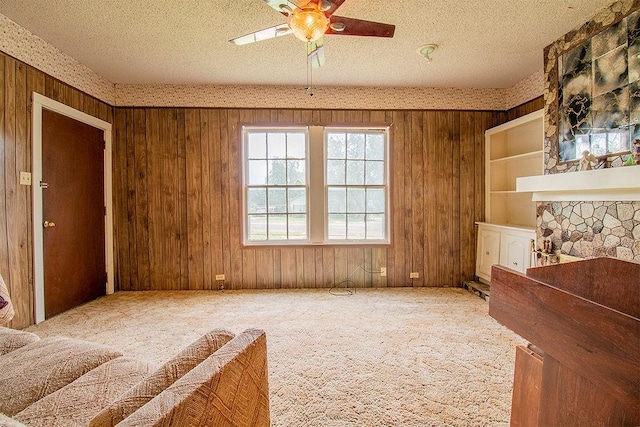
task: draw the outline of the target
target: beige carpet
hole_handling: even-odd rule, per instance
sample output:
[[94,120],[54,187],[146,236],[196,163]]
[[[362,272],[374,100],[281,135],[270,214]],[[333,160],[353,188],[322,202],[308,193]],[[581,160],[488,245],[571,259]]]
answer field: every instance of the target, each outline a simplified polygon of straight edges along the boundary
[[509,420],[514,349],[522,340],[488,316],[488,303],[463,289],[400,288],[359,290],[353,296],[333,296],[326,290],[124,292],[105,297],[60,315],[28,329],[42,336],[63,335],[112,345],[130,355],[160,363],[213,327],[224,327],[237,332],[249,327],[263,328],[267,333],[272,422],[273,426],[483,426],[507,425]]

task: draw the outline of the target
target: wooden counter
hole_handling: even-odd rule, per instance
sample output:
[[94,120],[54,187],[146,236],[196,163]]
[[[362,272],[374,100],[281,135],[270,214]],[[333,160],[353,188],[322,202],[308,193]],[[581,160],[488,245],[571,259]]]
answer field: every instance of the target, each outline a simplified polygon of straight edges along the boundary
[[522,348],[518,350],[514,383],[511,424],[547,426],[640,425],[640,264],[609,258],[596,258],[577,262],[532,268],[525,275],[497,265],[493,265],[489,311],[491,316],[530,342],[537,350]]

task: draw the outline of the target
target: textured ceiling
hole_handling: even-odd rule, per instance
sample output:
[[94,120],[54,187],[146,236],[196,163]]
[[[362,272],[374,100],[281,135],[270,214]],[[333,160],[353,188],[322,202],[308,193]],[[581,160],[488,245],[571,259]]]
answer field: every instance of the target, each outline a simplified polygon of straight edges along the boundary
[[[230,45],[229,39],[284,22],[286,18],[259,0],[0,0],[0,13],[53,45],[114,83],[129,84],[201,84],[304,85],[307,77],[304,43],[290,35],[243,46]],[[346,86],[443,87],[507,88],[542,68],[543,48],[569,31],[587,21],[612,0],[346,0],[335,15],[396,24],[395,38],[389,39],[330,35],[325,37],[326,65],[313,73],[313,85]],[[441,46],[430,64],[416,54],[416,49],[427,42]]]

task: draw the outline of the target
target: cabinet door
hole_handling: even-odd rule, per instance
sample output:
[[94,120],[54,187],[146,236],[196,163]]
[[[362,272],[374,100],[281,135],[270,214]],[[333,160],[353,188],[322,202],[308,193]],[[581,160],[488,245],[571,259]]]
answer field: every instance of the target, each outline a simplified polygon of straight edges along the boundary
[[499,263],[500,257],[500,231],[479,228],[478,235],[477,269],[476,273],[479,277],[489,281],[491,274],[491,265]]
[[530,267],[531,253],[531,238],[523,236],[506,233],[502,233],[500,264],[504,266],[523,273]]

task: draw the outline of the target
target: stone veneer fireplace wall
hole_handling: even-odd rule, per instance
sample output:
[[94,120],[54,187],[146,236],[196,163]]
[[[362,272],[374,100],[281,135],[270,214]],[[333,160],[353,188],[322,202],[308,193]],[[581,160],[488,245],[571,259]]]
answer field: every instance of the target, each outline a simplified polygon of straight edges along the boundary
[[[537,207],[537,242],[540,248],[544,240],[551,241],[555,250],[565,254],[580,257],[609,256],[629,260],[640,261],[640,202],[612,201],[607,202],[589,201],[567,201],[565,202],[538,202]],[[544,55],[545,71],[545,174],[568,173],[576,171],[578,162],[558,163],[558,81],[557,60],[558,56],[588,40],[605,29],[617,23],[640,8],[640,0],[622,0],[614,3],[601,12],[590,21],[559,39],[545,49]],[[617,156],[609,159],[612,167],[620,167],[626,156]]]
[[543,202],[538,204],[537,211],[537,231],[539,240],[550,240],[553,244],[554,249],[560,249],[561,253],[579,257],[586,257],[607,256],[630,260],[640,261],[640,202]]

